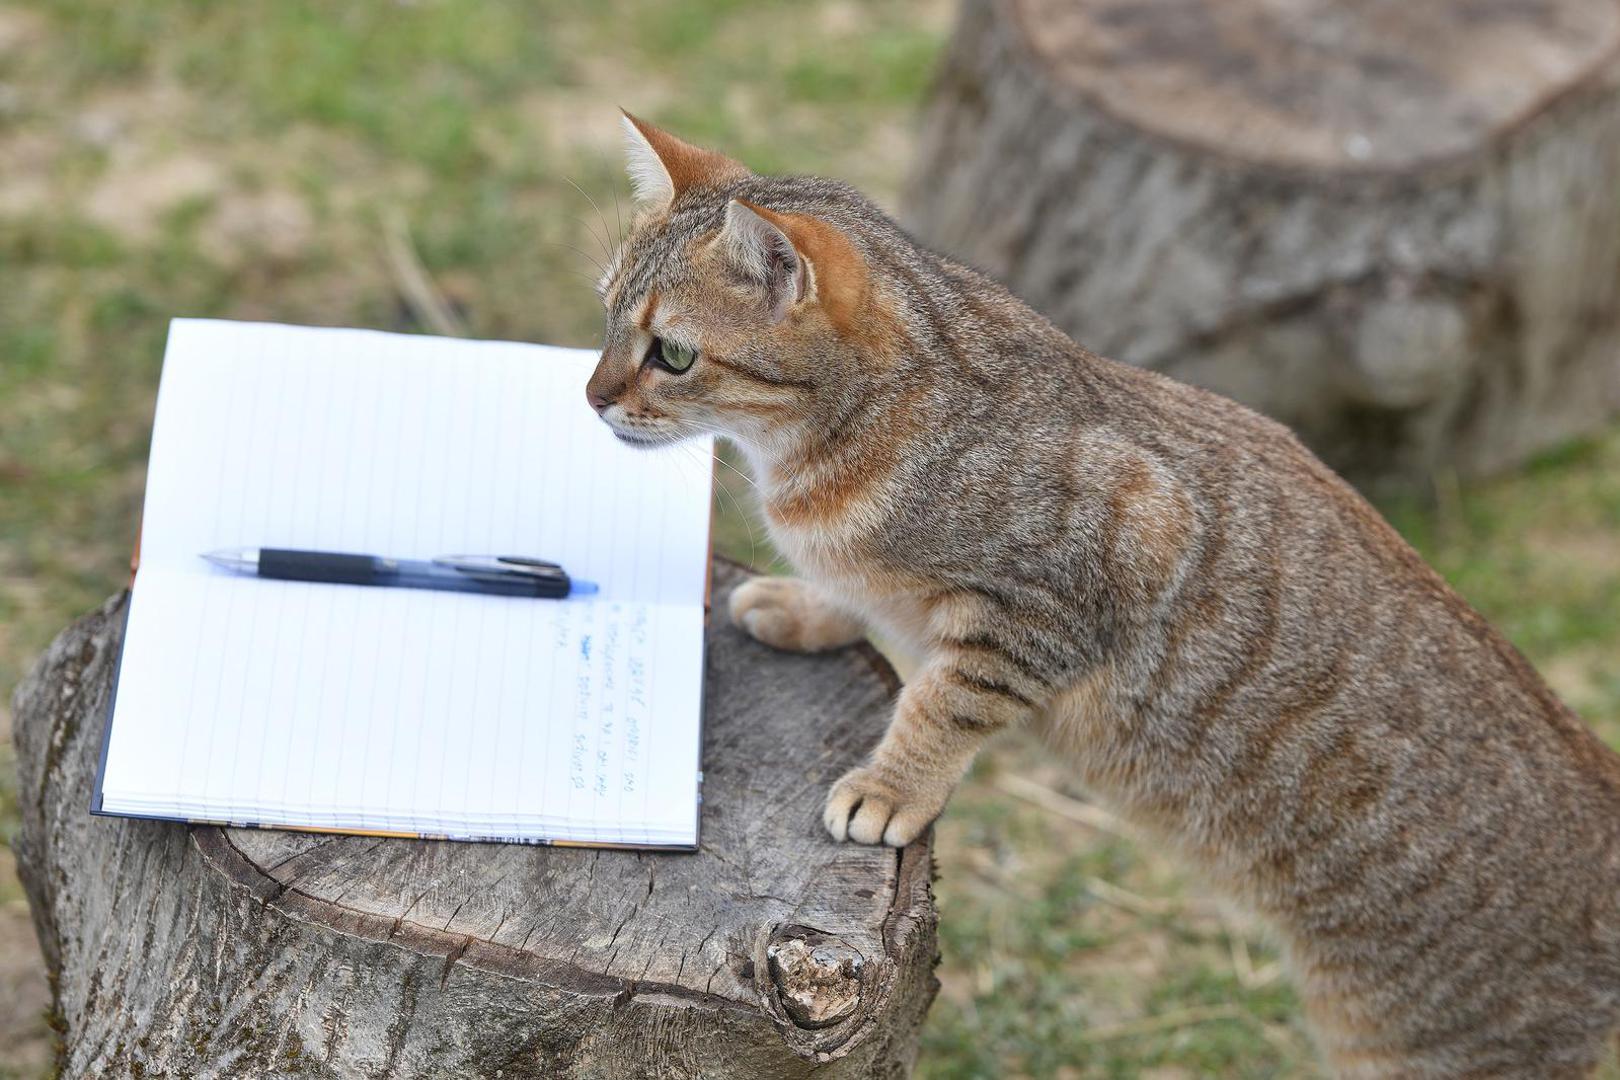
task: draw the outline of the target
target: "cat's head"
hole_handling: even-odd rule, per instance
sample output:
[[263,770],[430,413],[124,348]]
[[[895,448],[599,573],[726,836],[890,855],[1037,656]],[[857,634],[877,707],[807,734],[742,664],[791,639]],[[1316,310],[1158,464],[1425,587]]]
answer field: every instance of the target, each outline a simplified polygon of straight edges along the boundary
[[726,156],[697,147],[627,114],[624,118],[629,173],[637,207],[629,233],[597,286],[607,314],[602,356],[586,390],[589,401],[622,441],[639,446],[661,446],[701,432],[723,433],[759,450],[780,450],[829,417],[858,388],[859,368],[883,351],[881,327],[885,321],[859,237],[867,216],[878,213],[847,186],[822,180],[760,177]]

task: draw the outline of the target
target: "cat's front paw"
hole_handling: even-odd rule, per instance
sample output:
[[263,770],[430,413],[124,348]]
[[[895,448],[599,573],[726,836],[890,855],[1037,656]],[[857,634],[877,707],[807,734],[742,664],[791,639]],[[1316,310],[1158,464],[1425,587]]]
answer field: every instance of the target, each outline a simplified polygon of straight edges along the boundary
[[919,836],[942,810],[949,792],[935,792],[932,786],[906,782],[872,766],[862,766],[847,773],[831,788],[824,813],[824,824],[835,840],[903,847]]
[[754,638],[775,648],[797,652],[817,652],[845,646],[861,639],[864,629],[856,618],[839,608],[807,582],[795,578],[753,577],[733,590],[728,602],[732,620]]

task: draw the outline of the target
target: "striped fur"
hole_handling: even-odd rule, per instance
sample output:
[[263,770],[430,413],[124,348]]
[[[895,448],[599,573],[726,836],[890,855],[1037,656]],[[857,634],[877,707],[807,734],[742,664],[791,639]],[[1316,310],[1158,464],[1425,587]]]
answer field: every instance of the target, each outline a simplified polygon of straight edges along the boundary
[[[1284,943],[1324,1056],[1343,1077],[1584,1076],[1620,1012],[1620,762],[1556,699],[1518,653],[1447,587],[1361,498],[1277,425],[1227,400],[1090,354],[985,277],[921,248],[854,190],[830,180],[755,176],[726,159],[679,150],[680,175],[660,178],[602,284],[608,335],[590,397],[622,439],[652,446],[706,430],[728,434],[753,464],[770,533],[802,579],[750,581],[730,599],[739,623],[772,646],[810,650],[841,646],[869,626],[914,651],[919,663],[872,758],[833,787],[825,822],[836,838],[904,845],[929,824],[988,735],[1009,725],[1035,723],[1071,754],[1080,781],[1125,817],[1166,842],[1269,921]],[[793,245],[768,285],[724,230],[735,199]],[[653,333],[700,348],[693,369],[677,375],[643,362]]]

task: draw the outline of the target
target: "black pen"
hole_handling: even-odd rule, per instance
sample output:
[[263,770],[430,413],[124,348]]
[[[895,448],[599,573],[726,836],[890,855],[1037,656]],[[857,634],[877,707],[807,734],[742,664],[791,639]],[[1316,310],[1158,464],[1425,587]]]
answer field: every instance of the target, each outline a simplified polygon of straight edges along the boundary
[[244,548],[207,552],[201,557],[223,569],[269,579],[439,590],[534,598],[558,599],[595,593],[598,587],[592,582],[571,579],[559,564],[521,556],[440,556],[429,561],[385,558],[376,556],[266,548]]

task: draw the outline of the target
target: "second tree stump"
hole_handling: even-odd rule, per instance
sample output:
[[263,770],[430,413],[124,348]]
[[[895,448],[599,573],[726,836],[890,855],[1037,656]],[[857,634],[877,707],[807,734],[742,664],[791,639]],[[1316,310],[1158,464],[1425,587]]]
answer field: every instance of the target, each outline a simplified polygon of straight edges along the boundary
[[927,241],[989,271],[1092,350],[1224,392],[1290,424],[1332,464],[1362,483],[1424,481],[1436,468],[1483,474],[1600,424],[1620,408],[1620,5],[1604,0],[967,0],[935,90],[906,204],[908,223]]

